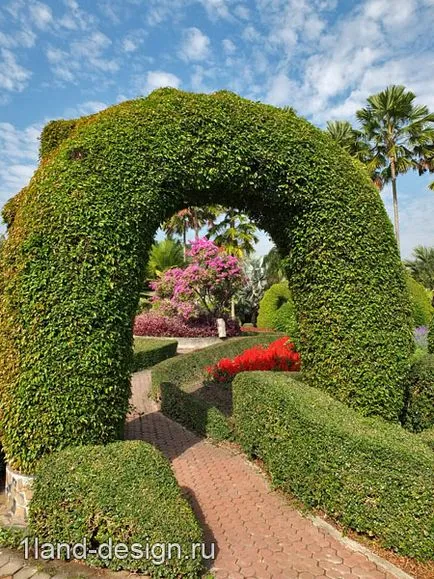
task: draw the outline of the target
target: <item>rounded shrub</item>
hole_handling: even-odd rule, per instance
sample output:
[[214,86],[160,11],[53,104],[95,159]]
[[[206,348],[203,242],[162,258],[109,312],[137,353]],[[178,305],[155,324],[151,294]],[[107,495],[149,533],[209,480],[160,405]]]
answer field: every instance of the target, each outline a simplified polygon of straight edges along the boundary
[[41,142],[42,161],[31,181],[13,204],[13,216],[0,258],[0,416],[3,448],[10,465],[23,472],[31,472],[42,455],[70,445],[106,443],[119,437],[128,407],[132,350],[132,326],[146,271],[148,253],[159,225],[183,207],[217,204],[247,212],[273,239],[285,261],[297,312],[304,379],[367,414],[378,414],[397,421],[403,405],[405,375],[413,345],[411,310],[396,242],[382,200],[366,173],[327,135],[290,111],[252,102],[225,91],[209,95],[188,93],[173,89],[159,89],[147,97],[118,104],[91,116],[44,131]]
[[280,282],[272,285],[269,289],[265,291],[264,295],[260,301],[257,322],[257,326],[260,328],[275,329],[276,317],[278,311],[281,307],[289,302],[292,303],[292,298],[291,293],[288,287],[288,282]]
[[[86,542],[89,549],[95,549],[111,541],[114,549],[117,544],[124,543],[129,547],[127,558],[107,558],[107,549],[102,550],[102,558],[88,553],[86,563],[118,569],[139,571],[155,577],[177,578],[181,577],[199,578],[202,565],[199,557],[193,558],[191,545],[202,541],[202,532],[190,507],[182,495],[167,459],[151,445],[140,441],[115,442],[105,446],[88,446],[65,449],[43,459],[38,466],[34,487],[34,495],[30,505],[29,531],[41,541],[72,546]],[[154,547],[158,544],[163,544],[166,550],[168,543],[179,544],[182,556],[178,558],[178,550],[173,551],[172,558],[165,556],[161,562],[161,550]],[[132,547],[136,543],[144,551],[149,547],[149,556],[139,557],[140,552],[133,553]]]
[[429,326],[433,311],[429,294],[424,286],[415,280],[409,275],[407,273],[407,285],[409,292],[413,315],[414,327]]
[[434,354],[434,314],[431,318],[428,335],[428,351],[429,353]]
[[434,354],[426,354],[424,355],[418,355],[414,360],[411,366],[409,380],[408,398],[405,419],[405,426],[416,433],[434,426]]

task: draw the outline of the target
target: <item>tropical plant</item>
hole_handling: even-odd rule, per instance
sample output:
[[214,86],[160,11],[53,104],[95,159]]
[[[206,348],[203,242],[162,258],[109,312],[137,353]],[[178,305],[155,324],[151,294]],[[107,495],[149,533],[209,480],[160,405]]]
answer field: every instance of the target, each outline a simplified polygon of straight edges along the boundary
[[244,265],[244,270],[246,282],[237,296],[237,313],[239,318],[244,322],[252,322],[255,326],[258,313],[260,300],[261,300],[267,287],[267,279],[266,272],[263,266],[260,258],[249,258]]
[[412,259],[405,261],[405,265],[409,270],[413,278],[423,285],[426,288],[431,291],[434,291],[434,247],[425,247],[420,245],[415,247],[413,251]]
[[379,170],[371,165],[372,159],[372,155],[370,145],[366,138],[365,134],[361,131],[356,129],[347,121],[338,121],[328,121],[326,132],[344,149],[352,156],[360,161],[365,165],[370,167],[369,172],[372,180],[376,187],[381,190],[384,184],[383,179]]
[[209,236],[218,246],[223,247],[228,254],[240,258],[251,255],[254,250],[254,245],[258,240],[256,227],[249,219],[246,215],[235,209],[230,209],[225,212],[223,219],[219,222],[213,224],[209,232]]
[[187,234],[189,229],[194,229],[195,239],[199,238],[201,229],[205,226],[211,227],[215,221],[221,210],[220,206],[208,206],[198,207],[194,206],[188,207],[179,211],[161,226],[168,236],[177,235],[181,237],[184,249],[184,257],[185,259],[187,248]]
[[397,176],[411,169],[416,169],[422,172],[426,169],[427,159],[432,157],[434,145],[434,114],[431,114],[426,106],[414,104],[416,95],[403,86],[397,85],[391,85],[383,91],[369,97],[367,106],[356,112],[356,116],[361,125],[362,131],[370,146],[371,156],[367,163],[368,171],[378,171],[384,183],[391,182],[392,188],[395,234],[399,248],[399,217],[397,183]]
[[174,267],[178,267],[182,266],[184,262],[183,247],[178,241],[168,238],[154,244],[151,249],[149,256],[149,260],[147,270],[147,274],[150,279],[155,279],[161,276],[166,271]]

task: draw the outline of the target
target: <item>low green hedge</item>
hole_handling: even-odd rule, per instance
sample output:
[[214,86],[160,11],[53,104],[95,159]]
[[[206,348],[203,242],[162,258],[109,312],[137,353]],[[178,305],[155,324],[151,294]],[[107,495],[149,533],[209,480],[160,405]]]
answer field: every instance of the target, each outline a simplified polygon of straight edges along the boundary
[[[77,544],[86,539],[88,547],[95,549],[111,540],[114,545],[125,542],[130,548],[134,544],[141,544],[143,549],[149,546],[151,557],[136,559],[130,553],[127,558],[102,560],[95,555],[88,555],[86,562],[98,566],[106,566],[114,570],[122,569],[147,573],[154,577],[176,578],[180,577],[199,578],[202,564],[200,559],[191,557],[192,549],[190,544],[202,542],[202,531],[189,505],[182,495],[167,459],[151,445],[140,441],[113,442],[105,446],[85,446],[65,449],[44,458],[38,466],[34,487],[34,495],[30,505],[29,528],[32,536],[38,537],[39,542]],[[181,546],[182,557],[166,558],[162,565],[157,565],[162,552],[154,546],[158,543],[177,543]]]
[[434,427],[433,427],[419,433],[419,438],[434,451]]
[[267,345],[277,339],[282,334],[258,334],[254,336],[232,338],[218,344],[161,362],[152,368],[152,396],[156,399],[161,398],[161,409],[163,413],[199,435],[207,436],[216,440],[230,439],[232,435],[232,429],[227,417],[218,409],[205,401],[198,398],[193,392],[189,392],[189,387],[193,386],[204,380],[207,374],[206,367],[214,364],[223,358],[227,357],[232,358],[247,349],[257,345]]
[[169,339],[165,340],[158,340],[154,338],[150,338],[134,337],[133,373],[150,367],[176,355],[178,343],[176,340]]
[[237,437],[247,454],[260,458],[269,472],[275,485],[294,494],[308,505],[323,510],[349,528],[379,539],[384,547],[393,549],[401,554],[424,560],[434,558],[434,454],[417,436],[381,419],[364,417],[320,390],[298,383],[285,374],[255,373],[242,373],[234,381],[233,388],[234,420]]
[[434,354],[425,354],[414,357],[410,370],[404,424],[407,428],[415,432],[419,432],[434,426]]

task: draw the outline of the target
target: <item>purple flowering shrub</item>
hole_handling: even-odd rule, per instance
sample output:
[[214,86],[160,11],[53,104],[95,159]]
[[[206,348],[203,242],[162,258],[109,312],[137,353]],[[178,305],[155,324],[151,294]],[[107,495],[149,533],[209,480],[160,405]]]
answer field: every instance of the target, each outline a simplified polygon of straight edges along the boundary
[[[180,316],[168,317],[154,311],[150,311],[141,314],[135,318],[133,331],[134,335],[141,336],[163,337],[167,336],[180,337],[213,337],[218,335],[217,330],[216,319],[210,316],[203,316],[193,319],[187,320]],[[228,337],[240,335],[241,331],[238,322],[227,318],[226,323],[226,331]]]
[[232,296],[244,286],[246,280],[239,259],[228,254],[209,240],[205,238],[194,241],[187,254],[190,263],[184,268],[173,268],[164,273],[162,277],[151,284],[155,294],[153,298],[153,309],[160,312],[164,316],[177,316],[187,320],[196,319],[204,315],[216,318],[227,314]]
[[421,327],[417,327],[414,331],[414,336],[415,342],[417,347],[425,349],[427,349],[428,345],[428,327],[422,326]]
[[245,277],[239,259],[228,254],[209,240],[205,238],[193,242],[187,254],[190,263],[184,268],[173,268],[167,271],[157,280],[150,284],[155,293],[152,299],[152,309],[137,316],[134,325],[134,334],[140,336],[209,337],[218,335],[216,320],[220,316],[226,319],[226,332],[228,337],[240,335],[241,331],[239,323],[227,318],[232,296],[245,284]]

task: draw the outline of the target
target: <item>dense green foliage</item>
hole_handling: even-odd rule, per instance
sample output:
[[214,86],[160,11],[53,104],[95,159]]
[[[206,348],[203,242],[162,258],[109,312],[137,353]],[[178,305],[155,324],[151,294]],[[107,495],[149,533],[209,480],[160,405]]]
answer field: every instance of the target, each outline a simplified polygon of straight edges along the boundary
[[298,344],[299,335],[295,305],[286,280],[272,285],[265,293],[259,305],[259,311],[256,325],[260,328],[269,328],[274,330],[283,332],[290,337]]
[[431,428],[423,431],[418,435],[420,439],[434,451],[434,427]]
[[227,357],[231,358],[249,348],[255,345],[267,345],[277,338],[277,334],[261,334],[261,335],[229,339],[228,341],[164,361],[152,368],[152,391],[154,398],[161,398],[161,409],[163,413],[200,435],[206,436],[218,440],[229,439],[233,434],[227,418],[219,409],[199,398],[189,390],[204,380],[207,375],[206,368],[216,363],[223,358]]
[[433,310],[430,297],[428,292],[423,285],[418,282],[409,275],[407,277],[407,286],[409,291],[413,314],[413,318],[415,327],[428,326],[433,314]]
[[277,312],[283,305],[292,300],[291,292],[288,287],[288,282],[284,281],[279,283],[273,284],[269,289],[265,291],[264,295],[259,305],[259,309],[257,321],[257,326],[260,328],[264,328],[273,329],[275,325]]
[[[77,124],[77,120],[58,120],[49,122],[44,128],[41,135],[39,154],[41,159],[46,157],[56,149],[57,149],[60,144],[70,136]],[[72,150],[70,154],[75,154]]]
[[134,372],[148,368],[168,358],[175,357],[178,343],[176,340],[169,339],[165,340],[148,338],[135,337],[134,342],[134,347],[133,370]]
[[[124,559],[115,558],[104,561],[90,554],[85,562],[97,565],[105,565],[115,570],[125,569],[150,573],[154,577],[178,578],[179,576],[193,578],[200,577],[201,560],[191,558],[191,544],[202,541],[202,532],[189,505],[182,495],[167,459],[151,445],[140,441],[110,443],[105,446],[89,446],[66,449],[53,454],[43,459],[38,466],[34,487],[34,495],[30,507],[30,532],[42,542],[46,541],[55,545],[62,543],[72,545],[80,543],[86,538],[88,545],[95,548],[111,539],[114,546],[118,543],[149,545],[150,549],[157,543],[179,543],[182,549],[182,558],[167,558],[162,565],[156,565],[152,558],[135,559],[130,555]],[[160,551],[153,551],[158,556]]]
[[415,432],[418,432],[434,426],[434,354],[426,354],[417,358],[412,362],[408,383],[408,389],[406,409],[404,421],[406,427]]
[[44,131],[41,144],[43,160],[27,188],[21,193],[0,259],[0,408],[3,446],[8,460],[17,470],[31,472],[42,455],[65,446],[109,442],[119,436],[128,406],[132,352],[131,329],[154,235],[160,224],[184,207],[217,203],[242,210],[271,235],[285,262],[297,311],[304,374],[309,381],[366,414],[378,414],[397,421],[403,402],[403,381],[412,347],[411,312],[396,244],[382,200],[364,171],[327,135],[290,111],[249,101],[224,91],[209,95],[191,94],[173,89],[159,89],[145,98],[119,104],[58,130]]
[[248,454],[259,458],[268,470],[275,485],[297,496],[308,505],[324,511],[347,527],[379,539],[384,547],[393,549],[402,554],[421,559],[434,559],[434,454],[419,437],[381,419],[365,417],[319,390],[294,381],[288,375],[264,373],[243,373],[234,380],[233,413],[237,437]]

